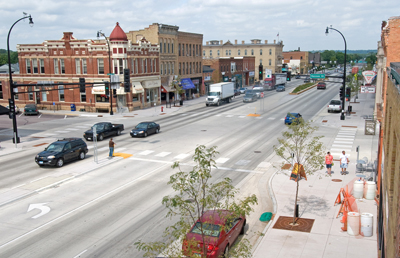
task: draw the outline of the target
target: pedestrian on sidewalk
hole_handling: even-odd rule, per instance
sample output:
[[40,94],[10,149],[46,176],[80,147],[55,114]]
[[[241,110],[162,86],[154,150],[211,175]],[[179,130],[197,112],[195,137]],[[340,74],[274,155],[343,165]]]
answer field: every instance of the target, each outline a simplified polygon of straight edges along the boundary
[[327,152],[327,155],[325,157],[325,161],[328,174],[329,175],[331,175],[331,170],[332,166],[333,156],[329,153],[331,152]]
[[110,138],[109,143],[109,158],[112,158],[113,156],[114,150],[114,146],[117,145],[113,142],[113,138]]
[[344,175],[347,171],[348,164],[349,162],[348,155],[344,153],[346,152],[343,150],[341,155],[340,156],[340,162],[341,174]]

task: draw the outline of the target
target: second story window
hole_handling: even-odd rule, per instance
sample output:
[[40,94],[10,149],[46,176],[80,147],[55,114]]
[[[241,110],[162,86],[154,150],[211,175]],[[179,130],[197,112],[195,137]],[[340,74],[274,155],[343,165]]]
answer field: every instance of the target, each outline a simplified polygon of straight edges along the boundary
[[251,55],[254,55],[254,50],[252,48],[251,53]]
[[269,55],[272,55],[272,49],[269,49]]
[[239,57],[241,52],[239,48],[238,50],[238,56],[239,54]]
[[30,59],[26,59],[26,72],[27,74],[31,74],[31,66]]
[[218,56],[220,56],[220,50],[218,50],[217,53]]
[[56,59],[53,60],[54,64],[54,74],[59,74],[59,71],[58,60]]
[[262,55],[262,49],[260,49],[260,55]]
[[87,64],[86,59],[82,59],[82,67],[83,69],[82,70],[83,74],[87,74]]
[[77,74],[81,74],[81,70],[80,61],[79,59],[75,59],[76,73]]
[[210,56],[212,56],[212,50],[210,50]]
[[64,59],[60,59],[60,62],[61,74],[65,74],[65,66]]
[[33,59],[32,61],[33,69],[33,73],[36,74],[38,73],[38,68],[37,59]]
[[231,54],[231,50],[229,50],[229,57]]
[[39,59],[40,69],[40,73],[42,74],[46,73],[45,72],[44,60],[43,59]]
[[205,56],[205,50],[203,50],[203,56]]
[[247,56],[247,48],[245,51],[245,56]]
[[97,59],[98,63],[97,66],[98,64],[98,74],[104,74],[104,60],[102,59]]
[[228,56],[228,50],[226,50],[226,56]]

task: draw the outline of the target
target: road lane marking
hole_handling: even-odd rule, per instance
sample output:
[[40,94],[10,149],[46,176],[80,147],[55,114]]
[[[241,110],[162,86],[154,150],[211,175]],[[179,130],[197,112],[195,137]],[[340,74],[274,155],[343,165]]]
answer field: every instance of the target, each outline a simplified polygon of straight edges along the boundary
[[218,163],[222,164],[229,160],[229,158],[220,158],[215,161],[218,165]]
[[148,155],[154,152],[155,151],[150,150],[146,150],[146,151],[141,152],[137,155]]
[[174,159],[183,159],[189,156],[189,154],[180,154],[176,156],[175,155]]
[[71,131],[54,131],[57,133],[69,133]]
[[235,163],[235,165],[242,166],[244,166],[251,162],[251,160],[239,160],[239,161]]
[[155,156],[159,157],[163,157],[167,156],[171,154],[171,152],[162,152],[156,155]]

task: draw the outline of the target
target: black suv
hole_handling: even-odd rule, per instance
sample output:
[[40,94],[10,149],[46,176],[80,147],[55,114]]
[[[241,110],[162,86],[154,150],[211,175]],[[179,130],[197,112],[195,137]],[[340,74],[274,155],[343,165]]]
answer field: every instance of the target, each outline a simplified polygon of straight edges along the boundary
[[50,144],[46,149],[35,156],[35,161],[39,166],[43,166],[47,165],[52,166],[63,167],[64,163],[72,160],[79,159],[81,160],[85,158],[86,154],[88,151],[87,144],[80,138],[64,138],[66,139],[59,140]]

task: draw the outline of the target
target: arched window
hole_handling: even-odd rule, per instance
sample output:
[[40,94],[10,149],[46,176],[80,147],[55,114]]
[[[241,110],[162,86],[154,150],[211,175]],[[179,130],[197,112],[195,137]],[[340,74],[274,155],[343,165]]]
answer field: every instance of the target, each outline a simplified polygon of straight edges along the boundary
[[240,49],[238,49],[238,54],[240,57]]
[[220,56],[220,50],[218,50],[217,53],[218,56]]
[[245,51],[245,56],[247,56],[247,48]]

